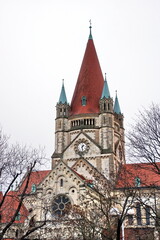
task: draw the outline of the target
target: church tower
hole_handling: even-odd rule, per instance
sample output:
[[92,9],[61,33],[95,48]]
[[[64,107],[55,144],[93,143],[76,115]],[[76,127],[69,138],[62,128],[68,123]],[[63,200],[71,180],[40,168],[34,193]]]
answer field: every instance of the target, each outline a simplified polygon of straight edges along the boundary
[[115,100],[111,97],[107,81],[106,74],[103,76],[94,44],[90,25],[90,33],[82,63],[73,95],[72,100],[70,105],[68,104],[65,91],[64,83],[63,81],[59,100],[56,106],[57,113],[55,123],[55,151],[52,156],[52,169],[60,161],[62,161],[79,174],[80,174],[86,178],[90,178],[94,176],[95,171],[103,173],[108,179],[115,178],[121,164],[125,163],[124,146],[124,139],[123,116],[121,112],[117,94]]

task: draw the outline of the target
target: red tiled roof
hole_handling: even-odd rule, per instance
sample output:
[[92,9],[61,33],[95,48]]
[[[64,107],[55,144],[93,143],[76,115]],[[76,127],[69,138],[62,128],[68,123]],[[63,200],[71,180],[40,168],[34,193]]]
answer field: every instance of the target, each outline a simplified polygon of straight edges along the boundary
[[[1,214],[1,221],[2,223],[6,223],[10,221],[14,214],[17,209],[19,202],[19,195],[23,190],[25,186],[27,179],[25,179],[17,192],[16,191],[12,191],[8,192],[8,193],[2,206],[0,210]],[[38,185],[49,173],[52,170],[48,170],[44,171],[40,171],[32,172],[30,176],[28,187],[26,192],[25,193],[27,194],[31,192],[32,183],[33,184]],[[15,223],[20,223],[24,222],[24,221],[28,215],[28,211],[22,203],[22,205],[20,211],[20,216],[21,216],[19,221],[15,221]],[[0,192],[0,198],[4,197],[3,196],[2,192]]]
[[[18,192],[14,191],[11,191],[7,193],[7,194],[0,210],[1,214],[1,223],[5,223],[10,222],[16,211],[18,207],[19,203],[19,201]],[[28,211],[22,203],[22,205],[19,212],[20,214],[20,220],[14,221],[16,223],[23,223],[26,218],[28,215]]]
[[[140,187],[147,187],[160,186],[160,176],[157,172],[155,168],[152,164],[142,163],[136,163],[134,164],[126,164],[122,165],[122,169],[121,169],[116,187],[118,188],[129,187],[135,187],[136,185],[136,178],[139,178],[140,180]],[[160,163],[158,163],[157,164],[160,168]]]
[[[46,170],[44,171],[36,171],[31,173],[28,186],[26,193],[27,194],[28,194],[32,191],[31,190],[33,184],[37,185],[41,183],[44,178],[49,174],[51,170]],[[20,194],[23,190],[25,186],[27,179],[25,179],[22,183],[22,184],[19,189]]]
[[[102,92],[104,83],[104,81],[101,69],[97,55],[93,40],[89,38],[87,45],[85,53],[83,60],[78,78],[74,92],[71,104],[71,115],[73,115],[85,113],[98,113],[99,111],[99,101],[101,97]],[[87,101],[87,102],[86,106],[82,106],[82,97],[85,96]]]

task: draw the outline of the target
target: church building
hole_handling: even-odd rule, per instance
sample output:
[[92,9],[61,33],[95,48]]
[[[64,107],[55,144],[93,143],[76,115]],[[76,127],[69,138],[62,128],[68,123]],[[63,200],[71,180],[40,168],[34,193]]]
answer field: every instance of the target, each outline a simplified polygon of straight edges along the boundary
[[[106,75],[102,72],[93,39],[91,25],[89,36],[83,59],[76,84],[74,90],[71,103],[68,102],[63,81],[59,99],[56,105],[55,134],[55,147],[51,159],[51,170],[40,171],[32,172],[23,203],[13,227],[8,233],[8,239],[17,239],[13,236],[15,231],[17,235],[22,233],[27,225],[34,222],[36,224],[45,222],[44,226],[33,233],[25,239],[86,239],[77,234],[70,236],[66,234],[68,238],[65,235],[67,227],[64,222],[68,222],[65,217],[73,206],[83,206],[81,196],[87,196],[87,192],[92,192],[92,195],[97,194],[94,187],[95,182],[101,178],[106,179],[107,182],[114,183],[115,190],[123,202],[124,196],[124,190],[120,195],[121,189],[125,188],[127,183],[127,187],[133,189],[137,188],[147,192],[148,188],[152,181],[160,186],[159,177],[157,182],[157,177],[149,172],[149,168],[144,168],[140,167],[141,164],[126,164],[125,155],[125,149],[124,128],[123,121],[124,117],[121,110],[117,93],[114,100],[110,93]],[[139,236],[147,233],[149,237],[153,236],[154,232],[154,227],[148,213],[144,208],[140,209],[141,205],[135,205],[138,207],[133,210],[129,209],[121,226],[121,240],[129,240],[145,239]],[[17,198],[24,187],[26,179],[24,180],[17,191],[8,192],[15,194]],[[1,221],[4,225],[10,219],[10,215],[3,217],[3,212]],[[107,239],[107,231],[102,232],[98,239]],[[151,176],[148,180],[147,185],[143,178],[148,175]],[[125,181],[117,177],[119,176],[124,177],[126,175]],[[113,209],[118,212],[118,205]],[[21,226],[21,231],[19,231],[18,224]],[[133,233],[134,228],[139,230]],[[114,210],[110,209],[111,213]],[[127,176],[125,172],[129,173]],[[143,215],[145,218],[141,219]],[[52,233],[51,229],[54,229]]]

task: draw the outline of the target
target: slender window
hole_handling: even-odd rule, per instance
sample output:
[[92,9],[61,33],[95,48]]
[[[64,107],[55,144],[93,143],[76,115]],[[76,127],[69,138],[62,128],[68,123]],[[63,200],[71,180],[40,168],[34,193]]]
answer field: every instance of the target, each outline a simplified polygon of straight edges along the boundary
[[63,179],[60,179],[60,187],[63,187]]
[[16,238],[18,238],[18,237],[19,232],[17,228],[15,234]]
[[146,213],[146,225],[150,225],[150,207],[148,205],[145,209]]
[[86,100],[87,102],[86,97],[87,96],[83,96],[81,100],[82,100],[82,106],[86,106]]
[[122,159],[122,151],[120,146],[119,148],[119,157],[121,161]]
[[141,211],[141,207],[139,203],[137,203],[136,206],[136,213],[137,217],[136,215],[137,219],[137,223],[138,225],[142,225],[142,220]]

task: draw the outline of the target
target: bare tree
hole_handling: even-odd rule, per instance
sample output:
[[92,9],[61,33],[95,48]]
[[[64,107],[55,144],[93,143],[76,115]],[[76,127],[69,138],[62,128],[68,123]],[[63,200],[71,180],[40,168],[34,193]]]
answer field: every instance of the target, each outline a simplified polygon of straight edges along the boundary
[[[2,189],[0,197],[0,215],[1,219],[0,228],[0,239],[3,239],[5,235],[11,228],[15,224],[16,218],[20,211],[23,207],[23,205],[31,174],[33,170],[36,170],[36,167],[41,165],[44,158],[44,154],[42,149],[37,149],[27,148],[26,146],[22,147],[18,144],[9,146],[9,139],[0,129],[0,184]],[[19,238],[17,232],[15,235],[15,239],[22,239],[27,236],[31,233],[45,224],[45,220],[44,222],[37,226],[31,227],[26,230],[24,234],[22,233],[20,238]],[[21,181],[25,175],[25,182],[22,188],[19,192],[17,184]],[[11,203],[12,202],[14,206],[12,210],[12,206],[8,206],[8,200],[8,199],[12,199],[12,201],[9,201]],[[26,212],[26,216],[23,217],[27,219],[27,209]],[[13,188],[17,188],[14,192]]]
[[[159,182],[158,176],[160,175],[160,106],[157,104],[151,104],[151,106],[147,109],[143,109],[143,111],[140,111],[138,115],[134,125],[131,126],[131,130],[129,131],[127,135],[128,141],[128,152],[129,158],[133,160],[133,161],[137,161],[143,163],[147,163],[140,166],[142,168],[146,168],[150,169],[150,171],[155,173],[156,175],[157,173],[157,183]],[[149,207],[152,213],[152,219],[153,217],[156,223],[156,227],[158,231],[160,237],[160,228],[159,199],[159,184],[154,184],[156,185],[152,187],[152,191],[150,191],[155,193],[151,195],[153,196],[154,194],[154,203],[155,201],[154,207],[150,206],[147,206],[147,203],[143,201],[139,200],[144,207]]]
[[77,231],[78,239],[89,240],[113,240],[115,239],[120,240],[124,233],[123,230],[124,230],[123,225],[125,219],[128,214],[129,210],[132,208],[136,193],[137,189],[116,189],[115,183],[108,181],[105,177],[100,178],[96,182],[96,180],[91,183],[86,183],[86,190],[81,197],[82,202],[81,206],[76,206],[72,209],[73,221],[72,225],[75,227],[75,233]]
[[153,170],[160,174],[160,164],[157,163],[160,162],[160,106],[156,104],[152,104],[148,109],[144,109],[143,111],[140,111],[138,115],[134,125],[131,125],[131,130],[128,132],[127,137],[129,141],[128,146],[128,148],[129,158],[133,160],[133,161],[144,162],[151,164],[153,166]]

